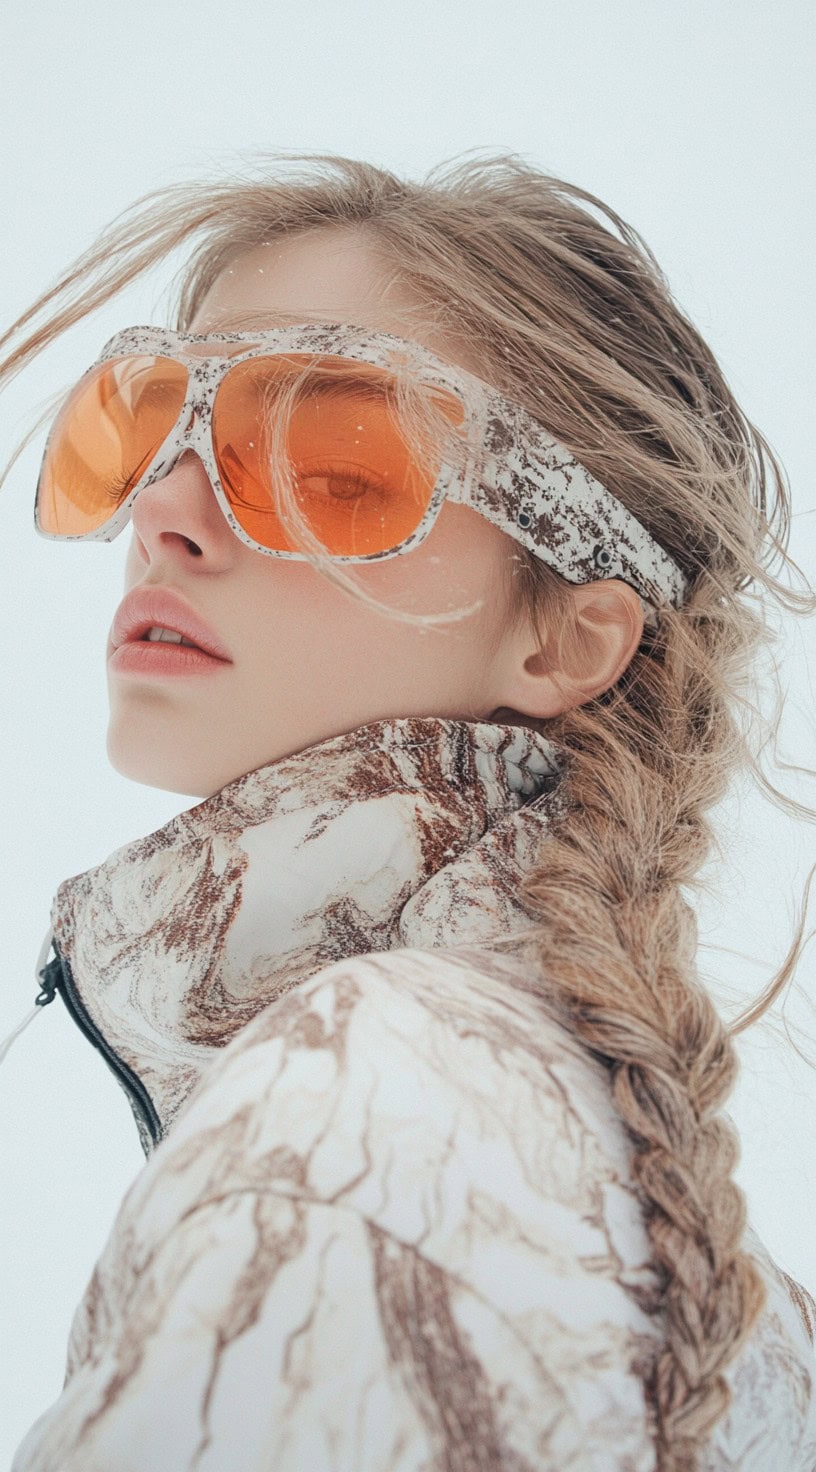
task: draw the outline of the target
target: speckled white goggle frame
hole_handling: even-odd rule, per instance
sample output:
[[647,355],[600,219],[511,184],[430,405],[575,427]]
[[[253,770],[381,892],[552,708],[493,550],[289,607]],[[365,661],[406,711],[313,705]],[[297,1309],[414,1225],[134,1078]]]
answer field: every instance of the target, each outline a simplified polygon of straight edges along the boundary
[[[218,385],[235,364],[257,356],[291,353],[340,356],[386,369],[408,368],[422,383],[456,394],[464,409],[463,431],[470,451],[458,468],[442,463],[425,515],[416,530],[398,545],[383,552],[332,557],[337,562],[373,562],[404,553],[419,545],[431,531],[445,499],[471,507],[574,584],[618,577],[633,587],[645,602],[647,615],[665,601],[680,608],[689,589],[682,571],[644,526],[521,406],[505,398],[480,378],[439,358],[417,343],[355,326],[317,323],[254,332],[214,333],[198,336],[151,325],[124,329],[109,340],[90,370],[103,362],[133,354],[164,356],[183,363],[189,370],[186,397],[175,424],[137,484],[104,526],[66,539],[112,541],[128,523],[132,505],[140,490],[168,473],[182,453],[192,448],[201,458],[222,511],[234,533],[246,544],[270,556],[307,560],[305,552],[271,550],[254,541],[237,522],[219,477],[211,437],[211,413]],[[185,352],[185,346],[213,343],[246,344],[228,354]],[[60,540],[67,538],[39,530],[41,535]]]

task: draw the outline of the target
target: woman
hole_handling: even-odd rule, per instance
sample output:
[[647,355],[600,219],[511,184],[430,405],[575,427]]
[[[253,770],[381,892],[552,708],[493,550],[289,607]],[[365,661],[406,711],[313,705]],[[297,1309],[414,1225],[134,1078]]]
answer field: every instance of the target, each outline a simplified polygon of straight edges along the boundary
[[[101,240],[11,331],[5,375],[176,247],[203,235],[185,270],[174,328],[124,329],[68,395],[50,433],[35,501],[43,535],[110,539],[132,522],[125,592],[108,640],[109,759],[134,780],[199,797],[198,805],[59,887],[39,968],[41,1006],[57,993],[124,1085],[149,1159],[126,1196],[73,1324],[64,1392],[23,1440],[13,1470],[282,1469],[810,1469],[816,1464],[812,1298],[777,1267],[749,1225],[733,1174],[739,1143],[722,1107],[736,1079],[733,1033],[766,1010],[790,974],[795,955],[753,1009],[727,1030],[695,973],[695,914],[684,897],[712,841],[707,815],[748,753],[736,721],[739,684],[768,628],[744,591],[753,581],[798,612],[813,611],[813,594],[787,592],[767,565],[784,551],[790,513],[781,470],[634,230],[598,199],[509,157],[456,165],[414,185],[364,163],[314,155],[301,173],[163,191]],[[46,327],[29,326],[46,302],[55,304]]]

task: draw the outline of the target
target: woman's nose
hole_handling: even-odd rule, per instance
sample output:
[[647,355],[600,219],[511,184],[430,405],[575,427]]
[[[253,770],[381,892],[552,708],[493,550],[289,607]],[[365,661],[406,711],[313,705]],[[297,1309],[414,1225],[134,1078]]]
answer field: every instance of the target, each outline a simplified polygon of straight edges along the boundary
[[187,449],[170,471],[138,493],[131,509],[132,526],[151,559],[172,552],[184,557],[205,555],[209,560],[229,558],[237,548],[237,541],[217,502],[213,488],[201,459],[194,450]]

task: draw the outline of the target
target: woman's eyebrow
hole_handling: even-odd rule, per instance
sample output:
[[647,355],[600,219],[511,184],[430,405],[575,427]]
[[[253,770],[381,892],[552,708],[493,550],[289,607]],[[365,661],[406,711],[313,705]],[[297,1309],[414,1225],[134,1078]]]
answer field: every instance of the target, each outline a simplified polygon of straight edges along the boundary
[[378,380],[368,375],[350,373],[336,376],[327,377],[318,372],[314,375],[310,374],[304,379],[303,394],[312,394],[325,398],[363,398],[377,400],[383,400],[390,385],[382,380]]
[[298,399],[313,396],[325,399],[364,399],[380,402],[388,396],[393,386],[393,379],[385,372],[381,375],[364,371],[355,371],[353,360],[344,360],[349,366],[342,371],[321,369],[319,365],[293,365],[292,374],[285,374],[281,377],[271,373],[265,387],[266,393],[273,397],[295,379]]

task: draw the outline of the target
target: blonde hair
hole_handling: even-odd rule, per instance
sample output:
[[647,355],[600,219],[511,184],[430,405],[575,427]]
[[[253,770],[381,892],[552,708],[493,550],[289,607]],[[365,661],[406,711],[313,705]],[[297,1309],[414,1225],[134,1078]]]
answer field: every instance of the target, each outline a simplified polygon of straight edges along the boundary
[[[732,1179],[739,1149],[735,1128],[721,1112],[739,1068],[732,1037],[765,1013],[795,970],[806,912],[785,963],[754,1005],[727,1027],[696,973],[697,920],[680,887],[692,884],[713,843],[708,814],[743,764],[779,806],[812,815],[767,782],[740,724],[746,678],[759,648],[773,639],[751,585],[797,614],[814,612],[814,591],[795,593],[772,574],[774,560],[800,571],[787,553],[791,507],[783,469],[763,436],[742,413],[710,349],[673,299],[661,269],[642,237],[597,197],[508,155],[441,165],[422,182],[406,182],[380,167],[331,155],[276,154],[262,179],[171,186],[138,200],[0,339],[2,385],[54,338],[201,231],[205,236],[184,270],[175,326],[186,331],[212,282],[242,252],[279,236],[339,225],[361,228],[439,327],[469,344],[485,378],[529,411],[638,517],[692,581],[683,609],[664,608],[613,689],[537,726],[563,749],[566,803],[525,883],[548,994],[588,1050],[608,1067],[613,1098],[634,1142],[633,1166],[664,1291],[665,1337],[647,1387],[660,1465],[667,1472],[688,1472],[730,1400],[724,1370],[749,1336],[767,1296],[760,1270],[741,1246],[746,1217],[745,1197]],[[519,547],[508,567],[506,618],[515,625],[527,620],[551,666],[563,669],[582,642],[568,585],[543,562]],[[50,305],[44,325],[30,325]]]

